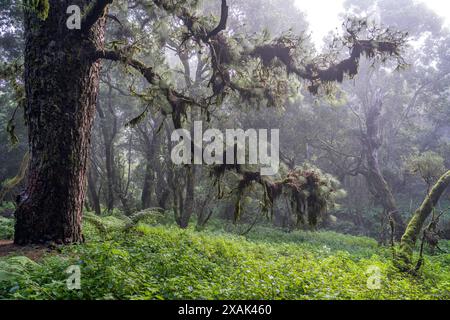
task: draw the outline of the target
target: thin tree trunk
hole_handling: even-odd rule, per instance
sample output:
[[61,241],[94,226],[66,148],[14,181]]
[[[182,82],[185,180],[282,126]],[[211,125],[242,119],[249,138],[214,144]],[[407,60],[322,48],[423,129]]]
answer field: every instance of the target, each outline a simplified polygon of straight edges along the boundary
[[195,197],[195,165],[188,165],[185,172],[186,178],[186,194],[184,202],[183,215],[181,216],[181,220],[180,227],[184,229],[188,227],[190,219],[194,213]]
[[[114,150],[114,141],[117,134],[117,119],[112,108],[111,101],[112,89],[110,85],[108,92],[108,98],[107,96],[109,110],[114,120],[109,119],[104,112],[102,107],[98,101],[97,104],[97,110],[100,120],[100,125],[103,137],[105,157],[106,178],[107,182],[106,199],[106,206],[108,211],[112,211],[114,209],[115,199],[115,194],[114,189],[116,185],[116,176]],[[113,124],[112,128],[110,127],[111,121]]]
[[94,179],[94,176],[91,169],[88,175],[88,184],[89,194],[91,201],[92,206],[94,210],[97,215],[101,215],[101,211],[100,200],[96,187],[96,179]]
[[[155,128],[152,128],[152,130],[147,130],[147,126],[139,130],[141,135],[141,139],[144,144],[144,154],[146,163],[145,166],[145,170],[144,179],[141,196],[141,206],[143,210],[151,207],[155,202],[153,200],[153,193],[156,193],[155,186],[155,172],[158,165],[159,159],[157,158],[159,155],[156,151],[159,146],[159,138]],[[159,124],[156,122],[155,126]]]
[[396,259],[396,263],[399,268],[404,271],[410,271],[412,266],[412,257],[415,246],[425,222],[432,212],[442,195],[449,186],[450,184],[450,171],[449,171],[443,175],[434,186],[426,197],[422,204],[415,212],[407,227],[405,232],[401,240],[400,248],[397,253]]
[[[91,132],[95,111],[95,107],[98,91],[100,63],[92,58],[94,51],[103,47],[105,23],[105,18],[95,17],[98,12],[94,12],[87,21],[88,29],[84,31],[67,29],[65,20],[67,7],[67,1],[49,0],[50,9],[48,17],[44,20],[39,19],[34,11],[27,10],[24,17],[25,29],[25,72],[24,76],[26,96],[25,116],[29,132],[29,147],[31,158],[26,188],[18,198],[18,209],[16,210],[15,243],[20,245],[53,241],[57,243],[74,243],[83,241],[82,230],[82,213],[86,190],[86,175]],[[83,13],[88,7],[91,1],[77,1]]]
[[[125,185],[123,187],[121,183],[116,184],[116,191],[122,204],[124,212],[127,216],[131,215],[133,210],[130,205],[129,196],[129,189],[131,181],[131,174],[132,156],[132,152],[131,154],[133,144],[132,135],[130,134],[128,145],[127,167],[127,171],[125,174],[125,167],[124,172],[121,180],[123,180]],[[126,174],[126,180],[124,179]]]
[[[161,167],[160,160],[154,157],[154,166],[153,168],[156,174],[155,179],[156,177],[156,182],[155,193],[157,201],[158,206],[164,209],[168,209],[168,202],[170,198],[171,193],[167,182],[168,178],[168,171]],[[161,137],[156,137],[157,141],[155,146],[156,150],[161,150]],[[171,155],[166,155],[169,156]]]
[[152,205],[152,186],[154,183],[154,174],[151,162],[149,159],[151,159],[151,156],[147,155],[147,157],[146,162],[147,160],[146,166],[142,191],[141,198],[141,204],[142,210],[149,209]]

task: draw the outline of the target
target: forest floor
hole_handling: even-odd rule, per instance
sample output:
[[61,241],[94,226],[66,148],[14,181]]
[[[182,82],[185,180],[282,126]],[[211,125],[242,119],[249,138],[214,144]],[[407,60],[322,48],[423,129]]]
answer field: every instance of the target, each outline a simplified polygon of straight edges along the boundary
[[[288,233],[268,227],[256,226],[246,237],[233,234],[233,226],[221,220],[211,220],[206,230],[196,231],[194,227],[181,231],[168,216],[150,213],[131,223],[129,219],[111,216],[103,217],[87,216],[84,225],[84,232],[87,240],[85,244],[62,247],[60,251],[49,251],[42,247],[16,248],[10,241],[4,242],[1,250],[9,255],[0,257],[0,299],[262,299],[289,299],[293,300],[320,299],[450,299],[450,254],[427,255],[420,275],[414,277],[397,271],[392,265],[392,253],[390,248],[380,247],[374,239],[340,234],[332,232],[313,232],[297,231]],[[74,266],[80,269],[81,290],[70,290],[66,284]],[[1,220],[0,225],[0,235],[11,235],[11,221]],[[440,245],[449,253],[450,242],[444,242]]]
[[25,256],[30,259],[37,262],[47,253],[52,252],[47,246],[18,246],[14,244],[12,240],[0,240],[0,257],[11,255],[16,255]]

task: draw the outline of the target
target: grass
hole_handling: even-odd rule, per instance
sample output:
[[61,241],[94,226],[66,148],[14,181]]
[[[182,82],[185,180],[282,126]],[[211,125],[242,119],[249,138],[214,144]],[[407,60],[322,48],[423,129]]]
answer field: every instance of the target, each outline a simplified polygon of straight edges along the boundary
[[[86,244],[64,247],[61,253],[49,255],[37,263],[22,257],[9,257],[0,259],[0,297],[8,299],[296,299],[450,299],[450,255],[446,254],[426,258],[426,263],[419,278],[399,273],[392,267],[389,250],[378,247],[375,241],[369,238],[348,236],[330,232],[313,233],[300,231],[289,233],[259,226],[245,237],[237,236],[223,231],[223,222],[213,221],[210,228],[200,233],[193,229],[181,230],[167,223],[167,219],[156,216],[144,219],[137,225],[124,231],[124,221],[116,217],[99,218],[106,228],[98,228],[97,222],[85,222]],[[81,290],[68,290],[66,283],[68,276],[65,272],[70,265],[79,265],[81,272]],[[374,290],[368,286],[374,271],[380,272],[380,289]]]

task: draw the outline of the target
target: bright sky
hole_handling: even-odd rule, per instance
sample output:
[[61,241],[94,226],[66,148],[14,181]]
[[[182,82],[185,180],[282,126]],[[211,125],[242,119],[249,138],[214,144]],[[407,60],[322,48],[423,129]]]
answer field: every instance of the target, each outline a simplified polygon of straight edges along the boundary
[[[344,0],[296,0],[297,6],[307,14],[307,18],[310,24],[313,38],[317,46],[321,46],[323,37],[341,25],[342,21],[340,20],[338,15],[343,11],[343,6]],[[429,7],[437,12],[437,14],[445,18],[447,26],[450,26],[450,0],[422,0],[420,1],[426,3]]]

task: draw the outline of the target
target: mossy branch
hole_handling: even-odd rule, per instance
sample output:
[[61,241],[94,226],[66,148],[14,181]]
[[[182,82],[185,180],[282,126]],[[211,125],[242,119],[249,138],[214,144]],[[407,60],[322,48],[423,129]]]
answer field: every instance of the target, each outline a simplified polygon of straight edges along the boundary
[[[209,47],[213,72],[210,83],[214,92],[214,96],[222,96],[227,87],[236,91],[245,97],[251,95],[250,89],[243,88],[231,80],[229,67],[236,63],[253,58],[260,58],[265,68],[269,68],[276,59],[286,66],[287,74],[293,73],[301,79],[310,82],[308,89],[314,95],[318,94],[319,88],[324,85],[337,82],[342,82],[346,76],[352,78],[358,73],[359,63],[362,56],[372,59],[378,59],[384,62],[389,58],[397,58],[398,68],[406,65],[401,56],[401,51],[406,41],[407,33],[392,31],[388,28],[386,29],[375,27],[369,29],[367,21],[360,19],[349,19],[344,23],[347,33],[340,39],[335,39],[337,43],[341,43],[342,48],[348,48],[350,52],[349,57],[341,61],[336,61],[325,55],[319,55],[307,63],[303,62],[299,64],[296,62],[297,58],[298,47],[301,43],[295,44],[284,36],[275,39],[269,43],[258,45],[251,51],[244,50],[235,56],[231,51],[233,38],[226,34],[220,32],[226,29],[229,9],[226,0],[222,0],[221,17],[218,27],[209,32],[208,25],[199,23],[200,19],[186,9],[170,1],[154,0],[155,5],[175,15],[182,20],[188,31],[185,35],[184,43],[190,38],[199,45],[203,44]],[[366,29],[368,34],[360,35]]]
[[[139,72],[148,82],[150,84],[158,88],[158,89],[164,96],[171,107],[171,114],[176,130],[182,127],[182,118],[186,116],[187,106],[196,106],[203,109],[207,108],[205,104],[183,94],[177,91],[172,87],[167,85],[163,79],[159,74],[155,73],[153,68],[148,66],[141,62],[120,51],[108,50],[99,50],[94,55],[94,59],[105,59],[120,62],[133,68]],[[163,112],[164,116],[168,115],[164,110]]]
[[442,195],[449,186],[450,184],[450,171],[447,171],[437,182],[426,197],[421,205],[415,212],[406,229],[401,241],[400,247],[396,255],[395,263],[398,268],[403,271],[410,272],[412,269],[413,263],[412,259],[415,246],[425,222],[432,212]]
[[16,176],[10,179],[6,180],[3,184],[2,188],[0,191],[0,203],[2,202],[6,194],[9,192],[21,182],[25,177],[29,165],[30,155],[28,151],[23,158],[19,171]]

